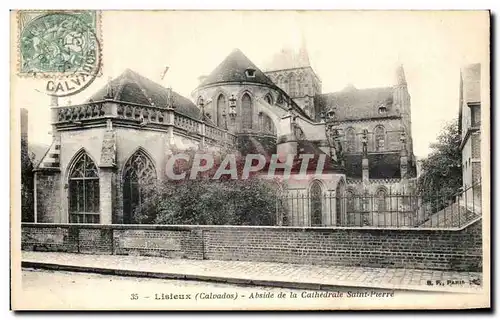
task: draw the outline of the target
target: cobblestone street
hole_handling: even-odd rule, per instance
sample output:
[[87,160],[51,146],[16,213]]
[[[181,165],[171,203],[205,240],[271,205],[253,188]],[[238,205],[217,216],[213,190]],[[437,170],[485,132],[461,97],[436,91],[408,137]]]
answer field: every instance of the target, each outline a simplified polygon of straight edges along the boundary
[[195,276],[194,279],[223,282],[228,279],[242,283],[251,283],[251,281],[265,281],[274,286],[300,287],[301,284],[315,284],[324,286],[413,290],[418,290],[448,292],[477,292],[481,290],[482,274],[477,272],[454,272],[430,270],[395,269],[358,267],[307,265],[260,262],[201,260],[168,259],[156,257],[104,255],[93,255],[47,252],[33,252],[23,251],[22,257],[23,262],[32,262],[82,267],[108,269]]
[[[22,277],[23,297],[25,301],[29,301],[32,308],[45,308],[50,305],[57,308],[83,308],[91,306],[98,309],[119,308],[131,308],[147,306],[153,308],[185,308],[197,303],[196,293],[203,295],[199,299],[201,303],[205,300],[214,300],[209,303],[217,307],[222,304],[231,305],[235,301],[230,296],[235,297],[237,292],[241,300],[256,293],[277,296],[279,292],[294,293],[300,296],[301,293],[310,291],[262,287],[250,287],[204,282],[124,277],[60,271],[51,271],[28,269],[23,269]],[[246,299],[246,303],[250,307],[260,301],[252,299]],[[219,297],[224,295],[225,292],[227,299],[208,299],[210,295]]]

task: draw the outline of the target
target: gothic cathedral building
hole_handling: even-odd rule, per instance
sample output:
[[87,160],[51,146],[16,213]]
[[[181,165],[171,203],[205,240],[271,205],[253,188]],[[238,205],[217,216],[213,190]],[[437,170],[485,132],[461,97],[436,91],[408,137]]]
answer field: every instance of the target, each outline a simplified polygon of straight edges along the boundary
[[[332,226],[342,223],[340,212],[365,210],[365,203],[357,200],[357,196],[369,194],[377,200],[378,212],[384,212],[389,204],[386,196],[392,193],[412,193],[416,169],[411,130],[411,106],[405,74],[402,66],[395,70],[395,83],[381,88],[360,89],[350,86],[339,92],[322,93],[321,80],[311,66],[306,49],[302,49],[296,54],[289,51],[283,52],[272,69],[262,71],[241,51],[235,48],[208,76],[200,78],[200,83],[187,98],[131,70],[127,70],[93,95],[90,99],[79,105],[58,106],[57,99],[52,101],[53,142],[35,169],[35,214],[37,222],[74,223],[135,223],[132,210],[141,203],[141,183],[165,179],[166,163],[174,150],[199,149],[216,151],[225,148],[241,154],[257,153],[266,155],[307,153],[326,157],[325,170],[319,175],[310,173],[301,183],[283,181],[283,189],[318,195],[328,192],[351,199],[346,205],[321,203],[321,198],[312,199],[309,207],[319,206],[319,217],[313,217],[306,209],[301,216],[288,217],[288,225],[311,226],[317,225]],[[324,129],[331,113],[338,130],[342,159],[332,159],[332,146]]]

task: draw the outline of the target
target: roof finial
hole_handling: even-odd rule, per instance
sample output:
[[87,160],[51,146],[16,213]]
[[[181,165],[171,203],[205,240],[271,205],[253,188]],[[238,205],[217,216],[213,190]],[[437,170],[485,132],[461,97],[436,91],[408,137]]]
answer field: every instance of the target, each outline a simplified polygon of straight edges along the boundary
[[106,94],[105,98],[108,99],[112,99],[114,98],[114,94],[113,89],[111,84],[112,78],[113,77],[108,77],[108,80],[106,90]]
[[402,64],[399,64],[396,70],[396,75],[397,85],[405,85],[407,84],[405,75],[404,68]]
[[306,39],[303,32],[301,32],[301,46],[299,50],[299,60],[300,66],[304,67],[305,66],[310,66],[310,62],[308,53],[307,48]]

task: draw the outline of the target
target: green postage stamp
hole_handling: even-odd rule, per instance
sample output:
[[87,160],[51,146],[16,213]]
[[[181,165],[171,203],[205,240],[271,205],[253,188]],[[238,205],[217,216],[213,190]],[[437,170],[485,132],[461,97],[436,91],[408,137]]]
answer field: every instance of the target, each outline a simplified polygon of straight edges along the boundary
[[96,11],[49,11],[39,10],[37,11],[18,11],[18,18],[18,73],[22,76],[47,78],[64,76],[71,77],[80,74],[86,74],[90,78],[99,74],[101,57],[100,42],[100,13]]

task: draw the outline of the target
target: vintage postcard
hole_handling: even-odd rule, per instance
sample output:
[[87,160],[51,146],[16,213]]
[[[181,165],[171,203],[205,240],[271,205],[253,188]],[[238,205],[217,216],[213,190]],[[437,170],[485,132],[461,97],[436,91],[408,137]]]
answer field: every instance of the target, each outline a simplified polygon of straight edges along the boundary
[[11,179],[12,193],[11,230],[12,310],[335,310],[458,309],[490,308],[490,13],[486,11],[171,11],[11,10]]

